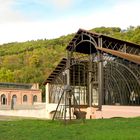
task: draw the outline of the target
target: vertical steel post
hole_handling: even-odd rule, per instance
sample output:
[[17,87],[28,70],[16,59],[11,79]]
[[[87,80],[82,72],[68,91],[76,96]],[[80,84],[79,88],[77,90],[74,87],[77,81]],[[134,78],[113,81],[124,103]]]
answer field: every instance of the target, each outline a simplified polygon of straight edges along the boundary
[[[67,71],[67,82],[66,80],[67,87],[71,88],[70,87],[70,64],[71,56],[71,52],[67,51],[67,67],[66,65],[67,69],[66,67]],[[70,96],[71,92],[72,91],[66,91],[65,95],[66,94],[70,94],[65,96],[70,99],[68,101],[69,107],[69,118],[71,121],[71,94]],[[70,90],[70,89],[69,88],[69,90]]]
[[[103,79],[103,57],[102,53],[98,52],[98,57],[99,61],[98,66],[98,88],[99,98],[98,102],[99,110],[102,110],[103,96],[103,82],[104,84]],[[102,38],[98,38],[98,47],[102,48]]]
[[71,121],[71,93],[68,94],[70,94],[69,97],[69,118]]
[[66,98],[66,94],[67,96],[66,91],[64,91],[64,121],[66,125],[66,114],[67,110],[66,105],[67,105],[66,100],[67,102]]
[[92,69],[93,71],[92,65],[93,61],[92,63],[93,59],[93,55],[91,54],[90,53],[89,60],[89,78],[88,76],[89,80],[88,83],[89,81],[89,106],[92,107]]

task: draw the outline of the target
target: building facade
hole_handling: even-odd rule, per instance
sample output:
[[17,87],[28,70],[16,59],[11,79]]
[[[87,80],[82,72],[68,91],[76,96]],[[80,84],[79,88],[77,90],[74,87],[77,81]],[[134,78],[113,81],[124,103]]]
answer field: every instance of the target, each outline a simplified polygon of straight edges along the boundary
[[42,93],[40,89],[39,88],[38,84],[25,84],[9,83],[0,83],[0,106],[10,106],[12,108],[13,106],[28,105],[33,105],[33,104],[42,102]]

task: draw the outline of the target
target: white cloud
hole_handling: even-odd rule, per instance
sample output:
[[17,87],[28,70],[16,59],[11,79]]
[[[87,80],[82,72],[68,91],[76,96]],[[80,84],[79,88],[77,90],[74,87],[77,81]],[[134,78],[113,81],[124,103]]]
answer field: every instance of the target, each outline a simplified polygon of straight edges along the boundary
[[[100,11],[102,10],[95,12],[97,13],[93,13],[84,19],[88,21],[87,23],[90,27],[91,28],[98,26],[118,26],[122,28],[126,28],[131,25],[135,26],[140,25],[140,20],[139,16],[140,10],[140,1],[135,0],[131,1],[125,1],[125,0],[118,3],[114,6],[107,9],[105,10],[107,11]],[[90,23],[88,22],[92,22],[92,24]]]
[[53,5],[59,9],[64,8],[66,8],[72,5],[74,1],[72,0],[52,0],[52,3],[55,4]]
[[12,8],[15,3],[16,5],[16,1],[14,0],[0,0],[0,23],[13,22],[19,22],[24,20],[24,18],[21,13],[20,14],[18,10],[17,12],[17,10]]
[[[53,21],[33,22],[25,21],[27,22],[18,22],[6,24],[0,24],[0,29],[1,33],[0,38],[0,43],[10,42],[17,41],[23,41],[35,39],[52,38],[53,38],[70,33],[76,32],[79,28],[90,29],[95,27],[106,26],[112,26],[116,27],[126,28],[131,25],[134,26],[140,25],[140,20],[139,16],[140,10],[140,1],[133,0],[133,1],[127,0],[129,1],[123,0],[125,1],[117,3],[114,7],[109,8],[105,11],[94,11],[90,13],[86,16],[78,15],[80,16],[72,15],[64,19],[58,19]],[[8,0],[11,1],[13,0]]]
[[8,42],[25,41],[30,40],[34,40],[48,38],[55,38],[59,36],[74,32],[76,32],[78,28],[78,26],[71,26],[71,29],[68,24],[72,24],[72,21],[68,20],[67,22],[64,22],[64,20],[60,20],[62,21],[42,22],[26,22],[15,23],[5,24],[1,24],[0,29],[2,36],[0,38],[0,44]]
[[[29,21],[29,20],[31,21],[33,17],[31,17],[32,13],[32,12],[28,15],[26,14],[25,16],[24,11],[14,8],[16,7],[24,5],[25,3],[28,4],[29,4],[29,9],[31,5],[31,4],[38,5],[38,3],[41,8],[42,5],[46,5],[47,8],[48,4],[53,8],[55,12],[67,9],[68,8],[74,4],[76,2],[73,0],[29,0],[31,1],[25,0],[0,0],[0,23],[14,22],[18,22]],[[35,8],[34,10],[34,14],[35,12],[34,16],[37,15],[38,15],[38,11],[35,11]],[[32,8],[31,10],[33,10]]]
[[64,10],[71,7],[72,5],[82,0],[75,0],[77,1],[73,0],[30,0],[31,2],[41,5],[45,5],[49,6],[47,5],[52,6],[50,7],[54,10]]

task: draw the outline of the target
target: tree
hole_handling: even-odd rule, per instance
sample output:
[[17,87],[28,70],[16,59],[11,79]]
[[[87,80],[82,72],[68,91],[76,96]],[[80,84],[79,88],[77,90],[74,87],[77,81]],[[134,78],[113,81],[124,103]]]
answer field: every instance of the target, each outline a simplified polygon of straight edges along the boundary
[[0,82],[14,82],[14,75],[12,71],[8,69],[2,68],[0,70]]

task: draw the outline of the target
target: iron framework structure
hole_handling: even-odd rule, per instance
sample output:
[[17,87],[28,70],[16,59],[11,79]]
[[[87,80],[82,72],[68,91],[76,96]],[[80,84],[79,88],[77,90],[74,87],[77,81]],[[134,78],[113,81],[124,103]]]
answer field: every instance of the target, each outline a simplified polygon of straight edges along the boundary
[[[88,107],[89,106],[97,106],[101,111],[102,105],[113,105],[117,104],[122,105],[140,105],[140,46],[136,44],[117,39],[107,36],[90,32],[82,29],[79,29],[75,36],[68,45],[66,49],[67,51],[67,58],[63,58],[56,68],[52,73],[47,79],[44,84],[50,83],[49,100],[52,103],[58,103],[66,106],[66,100],[68,100],[69,98],[66,99],[67,91],[64,95],[65,86],[71,87],[70,91],[72,95],[70,105],[68,101],[67,103],[75,110],[75,105]],[[67,116],[65,112],[65,118]],[[69,114],[71,111],[69,109]]]

